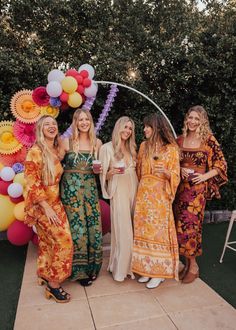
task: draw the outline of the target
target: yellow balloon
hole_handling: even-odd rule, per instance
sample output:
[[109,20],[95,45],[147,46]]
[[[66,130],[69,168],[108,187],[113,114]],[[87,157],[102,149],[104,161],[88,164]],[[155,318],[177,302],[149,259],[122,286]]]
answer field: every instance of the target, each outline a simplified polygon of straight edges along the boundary
[[14,212],[13,213],[15,205],[15,204],[11,202],[9,196],[0,195],[0,211],[1,209],[0,218],[0,231],[2,231],[6,230],[15,219]]
[[23,190],[24,189],[26,185],[26,181],[24,177],[24,173],[23,172],[21,173],[16,174],[13,180],[14,183],[19,183],[23,186]]
[[4,166],[1,162],[0,165],[0,171]]
[[67,93],[74,93],[76,90],[78,86],[77,80],[74,78],[70,76],[68,76],[64,78],[61,82],[62,87],[63,91],[65,91]]
[[15,205],[14,211],[14,215],[17,220],[23,221],[25,216],[25,210],[24,212],[25,206],[25,202],[23,201]]
[[80,94],[76,92],[75,92],[71,94],[70,94],[67,102],[69,106],[73,107],[71,108],[76,108],[80,106],[82,102],[82,98]]

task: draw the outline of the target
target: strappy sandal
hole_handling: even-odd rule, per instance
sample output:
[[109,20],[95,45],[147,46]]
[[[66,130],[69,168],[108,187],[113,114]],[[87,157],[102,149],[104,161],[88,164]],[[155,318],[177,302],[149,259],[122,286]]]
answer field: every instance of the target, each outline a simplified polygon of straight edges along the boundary
[[93,275],[89,278],[93,281],[95,281],[97,279],[97,275],[95,274]]
[[46,284],[44,285],[48,285],[48,281],[45,279],[41,277],[38,277],[38,285],[42,286],[42,285]]
[[70,301],[70,295],[65,291],[64,291],[62,287],[57,288],[53,288],[48,285],[47,286],[45,291],[45,295],[47,299],[50,299],[51,297],[58,303],[66,303]]
[[87,287],[85,286],[90,286],[92,284],[92,280],[89,278],[84,278],[86,279],[81,279],[77,281],[81,284],[81,285]]

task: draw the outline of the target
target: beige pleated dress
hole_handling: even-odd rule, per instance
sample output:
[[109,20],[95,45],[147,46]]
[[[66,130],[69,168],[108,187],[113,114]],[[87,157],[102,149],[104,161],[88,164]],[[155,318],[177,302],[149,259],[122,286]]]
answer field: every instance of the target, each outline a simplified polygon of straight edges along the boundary
[[101,147],[99,154],[99,158],[102,162],[103,172],[100,176],[101,186],[104,199],[110,199],[111,219],[111,249],[108,269],[112,274],[115,281],[123,281],[129,274],[133,279],[134,276],[131,270],[132,251],[133,243],[133,226],[132,222],[135,200],[137,189],[138,181],[135,168],[135,163],[130,155],[130,163],[126,164],[125,173],[123,174],[115,174],[110,180],[106,180],[106,175],[110,168],[114,167],[116,161],[114,157],[114,150],[111,142],[108,142]]

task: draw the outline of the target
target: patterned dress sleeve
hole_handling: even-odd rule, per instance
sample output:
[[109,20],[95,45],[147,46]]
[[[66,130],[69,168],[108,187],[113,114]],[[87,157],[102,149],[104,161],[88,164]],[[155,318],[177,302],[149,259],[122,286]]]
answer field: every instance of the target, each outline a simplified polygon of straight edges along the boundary
[[170,171],[170,178],[171,179],[167,180],[166,189],[166,191],[169,196],[170,200],[172,201],[174,200],[178,185],[179,185],[180,179],[180,168],[179,151],[178,147],[173,145],[168,146],[170,150],[168,166],[168,170]]
[[218,199],[221,197],[219,191],[219,187],[224,184],[228,181],[227,176],[227,164],[220,146],[218,142],[212,134],[207,140],[206,143],[206,148],[208,153],[207,166],[207,170],[209,171],[213,169],[216,169],[218,173],[217,175],[207,181],[207,186],[206,199],[211,199],[214,197]]
[[30,225],[35,224],[37,218],[37,214],[40,212],[40,208],[38,204],[40,202],[47,199],[47,197],[42,180],[42,160],[41,153],[40,149],[36,147],[32,147],[29,151],[26,158],[25,165],[25,178],[26,182],[25,203],[25,218],[24,222]]
[[137,157],[137,162],[136,169],[138,180],[140,181],[142,173],[142,160],[144,152],[145,144],[145,142],[142,142],[140,146],[139,151]]

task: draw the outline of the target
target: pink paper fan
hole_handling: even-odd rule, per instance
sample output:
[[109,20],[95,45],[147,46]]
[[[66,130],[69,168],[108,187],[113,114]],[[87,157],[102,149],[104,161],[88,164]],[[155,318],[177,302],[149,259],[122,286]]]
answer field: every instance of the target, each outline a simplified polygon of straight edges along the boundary
[[32,98],[35,103],[40,106],[45,106],[49,105],[50,97],[47,93],[46,91],[46,87],[42,86],[41,86],[34,89],[32,94]]
[[10,166],[10,168],[14,164],[18,162],[20,163],[24,163],[26,157],[27,151],[27,149],[24,145],[20,150],[15,153],[8,155],[7,155],[0,153],[0,163],[1,163],[5,166]]
[[13,125],[13,131],[14,135],[23,145],[27,147],[31,147],[34,144],[35,140],[35,124],[31,124],[23,123],[18,120],[16,120]]

